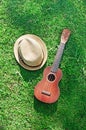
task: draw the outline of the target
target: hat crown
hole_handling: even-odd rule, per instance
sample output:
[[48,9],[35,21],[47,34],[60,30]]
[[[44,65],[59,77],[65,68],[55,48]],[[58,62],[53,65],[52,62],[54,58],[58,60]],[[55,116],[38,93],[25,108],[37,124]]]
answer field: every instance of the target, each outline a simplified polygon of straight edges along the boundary
[[39,43],[33,39],[31,38],[27,39],[22,39],[22,40],[19,45],[19,54],[22,59],[24,63],[30,66],[36,66],[40,65],[43,59],[43,54],[42,49]]

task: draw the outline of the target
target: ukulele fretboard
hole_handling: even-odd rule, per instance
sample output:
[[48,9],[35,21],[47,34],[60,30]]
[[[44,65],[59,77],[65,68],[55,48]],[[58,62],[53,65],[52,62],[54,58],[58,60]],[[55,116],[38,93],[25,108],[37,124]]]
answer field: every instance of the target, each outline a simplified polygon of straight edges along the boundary
[[59,47],[57,51],[57,54],[56,54],[54,62],[51,68],[51,72],[55,73],[57,70],[59,66],[63,52],[65,45],[64,43],[60,43]]

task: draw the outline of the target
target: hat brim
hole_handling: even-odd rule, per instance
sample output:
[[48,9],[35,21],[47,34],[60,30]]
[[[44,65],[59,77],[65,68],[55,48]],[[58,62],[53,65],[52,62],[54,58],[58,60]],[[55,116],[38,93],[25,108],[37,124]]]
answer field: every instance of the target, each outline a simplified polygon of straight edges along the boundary
[[[22,67],[28,70],[38,70],[38,69],[42,68],[45,63],[47,59],[47,49],[45,44],[38,36],[31,34],[25,34],[27,35],[23,35],[17,39],[14,45],[14,54],[17,61]],[[20,42],[24,39],[29,39],[27,38],[32,38],[37,41],[40,45],[42,49],[43,55],[43,60],[41,64],[39,65],[34,67],[26,65],[23,61],[19,55],[18,51],[19,45]]]

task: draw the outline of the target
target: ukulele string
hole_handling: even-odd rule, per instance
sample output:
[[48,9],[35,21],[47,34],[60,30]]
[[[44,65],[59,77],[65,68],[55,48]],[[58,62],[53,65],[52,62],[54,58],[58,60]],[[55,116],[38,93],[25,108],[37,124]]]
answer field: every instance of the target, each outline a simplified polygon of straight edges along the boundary
[[50,82],[49,81],[47,85],[48,89],[47,87],[48,92],[52,93],[51,92],[52,86],[49,85],[52,83],[49,83],[53,81],[53,77],[51,72],[49,79],[48,79]]
[[[53,76],[54,74],[52,72],[50,78],[51,84],[54,79],[53,78]],[[51,85],[50,90],[50,92],[53,90]],[[52,90],[51,91],[51,89],[52,89]],[[53,93],[53,92],[52,91],[52,93]]]
[[51,95],[51,89],[50,82],[48,80],[47,87],[47,91],[50,92]]
[[[52,80],[52,76],[49,74],[48,76],[47,74],[47,81],[48,79],[47,84],[47,88],[46,86],[47,89],[46,90],[51,93],[51,89],[50,82]],[[49,77],[48,78],[49,75],[51,76]],[[50,67],[50,69],[51,69],[51,68]]]
[[[49,88],[49,84],[48,84],[48,81],[47,81],[48,79],[47,79],[48,78],[48,75],[46,76],[44,83],[43,83],[43,89],[44,91],[48,91],[49,92],[48,88]],[[47,80],[46,79],[47,79]]]
[[[50,74],[48,73],[50,75],[47,75],[43,84],[43,91],[45,91],[51,93],[51,91],[52,87],[50,82],[54,81],[53,80],[53,74],[51,72]],[[47,80],[46,81],[46,79],[47,79]]]

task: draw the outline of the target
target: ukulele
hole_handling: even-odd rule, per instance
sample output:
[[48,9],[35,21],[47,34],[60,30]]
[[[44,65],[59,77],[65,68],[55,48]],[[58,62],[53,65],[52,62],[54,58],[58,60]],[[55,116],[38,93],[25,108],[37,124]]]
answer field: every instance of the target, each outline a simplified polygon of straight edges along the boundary
[[43,79],[35,86],[34,93],[35,97],[42,102],[47,103],[52,103],[56,102],[59,97],[60,93],[60,88],[59,90],[58,84],[62,77],[62,71],[59,67],[59,66],[63,52],[66,42],[67,42],[70,35],[70,30],[66,29],[64,29],[62,33],[59,47],[56,54],[55,59],[52,66],[49,66],[45,68],[43,75]]

